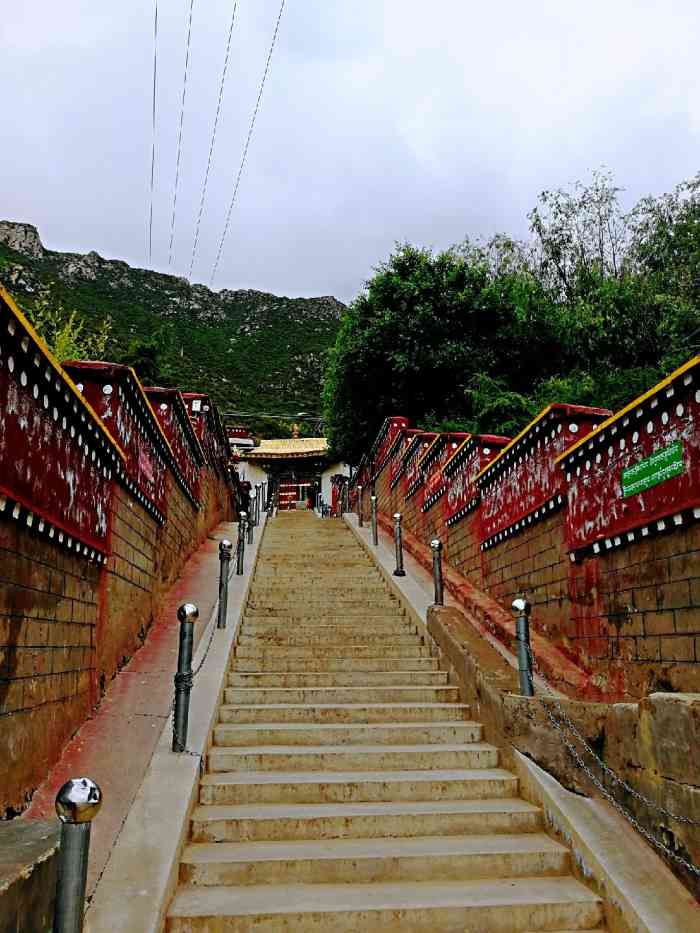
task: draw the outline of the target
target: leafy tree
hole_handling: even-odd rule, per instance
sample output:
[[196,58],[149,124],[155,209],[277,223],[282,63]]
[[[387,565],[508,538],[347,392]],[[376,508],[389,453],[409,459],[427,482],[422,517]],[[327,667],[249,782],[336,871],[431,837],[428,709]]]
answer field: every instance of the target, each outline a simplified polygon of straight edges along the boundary
[[590,183],[542,193],[529,217],[532,237],[525,243],[500,234],[485,244],[469,242],[438,254],[407,244],[399,245],[386,263],[381,264],[342,319],[336,343],[330,353],[323,398],[329,437],[336,452],[355,464],[387,414],[403,414],[424,429],[450,428],[514,434],[544,405],[554,400],[619,408],[700,348],[700,176],[678,187],[671,194],[643,200],[631,213],[622,211],[620,193],[607,172],[595,172]]
[[133,336],[129,341],[125,351],[119,355],[119,362],[132,367],[141,381],[145,385],[171,385],[172,381],[166,361],[171,342],[171,332],[169,327],[164,324],[148,336]]
[[54,300],[49,290],[43,290],[30,307],[25,305],[24,310],[40,337],[44,340],[59,362],[69,359],[103,359],[111,331],[111,321],[107,318],[103,319],[96,329],[90,329],[85,319],[75,310],[67,310],[61,302]]

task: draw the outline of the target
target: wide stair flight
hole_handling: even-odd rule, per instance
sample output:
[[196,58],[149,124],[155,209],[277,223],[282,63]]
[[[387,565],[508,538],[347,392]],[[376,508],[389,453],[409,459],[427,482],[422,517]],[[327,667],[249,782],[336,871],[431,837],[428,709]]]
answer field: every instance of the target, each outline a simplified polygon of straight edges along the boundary
[[341,521],[322,521],[308,512],[281,514],[265,528],[258,564],[191,824],[190,838],[181,860],[179,885],[169,910],[167,929],[173,933],[277,933],[281,931],[367,931],[507,933],[603,931],[602,901],[572,875],[569,850],[544,832],[541,809],[519,798],[517,777],[499,766],[499,749],[483,741],[482,726],[473,720],[427,644],[350,531]]

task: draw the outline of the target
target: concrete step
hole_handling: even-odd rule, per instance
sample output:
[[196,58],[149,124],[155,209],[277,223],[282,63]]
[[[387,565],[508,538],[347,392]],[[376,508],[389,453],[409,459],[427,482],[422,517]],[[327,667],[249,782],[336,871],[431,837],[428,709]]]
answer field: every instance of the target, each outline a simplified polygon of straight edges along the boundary
[[270,722],[264,723],[222,723],[213,728],[213,744],[217,747],[292,746],[335,746],[348,745],[375,746],[379,745],[394,746],[444,744],[464,744],[482,741],[483,726],[479,723],[465,721],[457,722],[440,722],[316,723],[309,722],[297,723]]
[[271,606],[252,601],[247,604],[245,612],[246,617],[261,616],[266,618],[276,615],[286,619],[327,619],[331,616],[341,615],[346,619],[351,616],[366,620],[377,615],[384,620],[406,615],[406,611],[397,603],[388,603],[383,600],[381,605],[369,600],[365,603],[346,603],[334,602],[331,611],[328,603],[309,601],[302,599],[298,599],[291,602]]
[[459,703],[459,689],[451,686],[375,686],[361,687],[272,687],[268,688],[262,687],[230,687],[225,689],[225,704],[233,706],[247,704],[255,705],[274,704],[290,705],[301,704],[305,705],[364,704],[437,704],[442,705]]
[[168,912],[167,929],[170,933],[278,933],[295,930],[303,931],[322,930],[331,933],[385,933],[401,930],[411,933],[468,933],[520,933],[568,928],[578,931],[595,927],[603,920],[602,901],[574,878],[565,876],[560,878],[525,878],[444,882],[319,885],[254,885],[230,888],[226,886],[207,887],[183,886],[179,888]]
[[[368,563],[357,563],[357,570],[344,567],[341,573],[334,568],[325,569],[315,568],[313,575],[314,584],[323,589],[326,585],[339,587],[344,580],[353,581],[379,582],[385,585],[386,581],[383,575]],[[255,581],[266,585],[277,584],[284,586],[298,586],[306,577],[308,569],[307,564],[302,571],[294,572],[289,570],[289,565],[284,561],[268,568],[263,564],[258,566],[255,576]]]
[[265,655],[264,659],[257,655],[252,657],[236,656],[232,661],[233,670],[237,672],[261,672],[261,667],[276,672],[307,672],[311,673],[340,672],[350,673],[357,672],[389,672],[393,671],[412,672],[429,672],[438,670],[438,659],[430,657],[354,657],[332,656],[316,657]]
[[262,614],[249,613],[246,611],[241,626],[256,626],[279,627],[285,630],[310,629],[324,630],[330,627],[361,631],[382,633],[386,630],[399,631],[417,631],[415,624],[402,612],[397,613],[393,611],[384,614],[350,615],[319,614],[308,616],[273,612]]
[[264,772],[223,772],[206,774],[201,778],[199,803],[206,804],[286,803],[294,804],[415,801],[461,800],[514,797],[518,791],[518,780],[511,772],[498,768],[475,768],[477,769],[331,772],[326,771]]
[[305,628],[300,631],[288,628],[284,632],[278,628],[274,631],[261,631],[249,632],[247,627],[242,630],[238,639],[238,644],[241,648],[250,646],[264,648],[279,646],[291,649],[302,647],[330,647],[336,645],[376,646],[382,649],[392,645],[419,646],[423,645],[423,638],[414,632],[406,631],[390,631],[385,633],[369,632],[359,627],[339,627],[324,626],[325,632],[320,633],[316,630]]
[[214,746],[209,750],[207,759],[209,771],[314,771],[318,770],[339,771],[455,769],[494,768],[498,766],[498,749],[485,743],[450,744],[383,745],[321,746],[283,746],[279,745],[227,748]]
[[222,704],[219,711],[219,723],[267,723],[272,722],[308,724],[313,723],[404,723],[464,721],[469,713],[469,705],[454,703],[391,703],[283,704]]
[[440,801],[422,802],[407,801],[341,804],[280,805],[275,804],[195,806],[192,816],[192,842],[289,841],[296,840],[467,835],[473,834],[524,833],[542,831],[542,815],[540,809],[522,800],[502,798],[495,800]]
[[180,878],[181,883],[201,885],[309,884],[320,882],[326,884],[351,883],[451,881],[485,878],[560,876],[570,871],[570,857],[567,848],[541,833],[371,839],[350,839],[294,842],[232,843],[204,843],[187,845],[182,856]]
[[311,672],[278,672],[232,671],[227,676],[228,686],[233,687],[241,686],[290,688],[295,687],[309,687],[388,686],[438,686],[447,684],[447,672],[436,670],[417,671],[413,670],[353,671],[346,670],[342,671]]
[[314,575],[311,587],[307,580],[297,578],[283,581],[276,577],[265,581],[257,575],[250,589],[250,596],[275,596],[288,595],[297,599],[305,595],[313,596],[327,601],[332,600],[360,599],[375,595],[380,597],[391,595],[387,585],[379,578],[368,579],[364,573],[360,575],[349,575],[328,577],[324,580]]
[[384,639],[396,634],[403,638],[417,634],[417,626],[403,619],[395,620],[376,619],[372,621],[362,620],[358,621],[332,620],[324,621],[314,625],[298,625],[291,621],[281,622],[275,620],[263,621],[257,619],[244,619],[241,625],[241,638],[249,638],[259,636],[264,638],[289,637],[314,643],[337,638],[354,638],[361,632],[365,638]]
[[297,645],[282,645],[268,644],[262,641],[242,642],[235,649],[235,658],[256,658],[262,660],[265,666],[275,667],[276,659],[326,660],[329,655],[344,658],[381,658],[388,655],[393,658],[410,658],[431,657],[431,651],[429,647],[422,644],[416,635],[407,644],[390,641],[384,644],[367,645],[360,640],[353,644],[347,642],[305,646]]

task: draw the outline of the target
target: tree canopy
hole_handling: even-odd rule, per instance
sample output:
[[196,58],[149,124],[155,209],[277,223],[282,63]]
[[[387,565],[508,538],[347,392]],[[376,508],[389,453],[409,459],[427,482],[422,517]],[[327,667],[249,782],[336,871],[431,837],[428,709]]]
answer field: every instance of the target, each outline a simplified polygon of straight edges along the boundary
[[501,234],[484,243],[467,242],[439,253],[406,243],[398,245],[388,260],[378,266],[365,288],[343,316],[335,345],[330,352],[324,383],[324,411],[331,445],[338,455],[355,464],[387,415],[400,413],[426,429],[514,433],[547,402],[560,401],[617,408],[697,351],[700,340],[700,176],[679,186],[671,194],[642,200],[630,213],[622,212],[619,190],[607,173],[597,172],[590,183],[543,193],[529,217],[531,237],[526,243]]

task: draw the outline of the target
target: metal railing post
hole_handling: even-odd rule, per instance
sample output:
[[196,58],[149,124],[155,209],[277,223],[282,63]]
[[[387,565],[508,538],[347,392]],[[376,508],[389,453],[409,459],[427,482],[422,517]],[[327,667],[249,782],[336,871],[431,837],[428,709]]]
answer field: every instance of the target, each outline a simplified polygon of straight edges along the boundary
[[429,543],[432,550],[432,564],[434,588],[434,604],[440,606],[444,605],[443,579],[442,570],[442,544],[440,540],[436,538]]
[[179,607],[177,614],[180,624],[179,637],[178,668],[174,678],[175,688],[175,703],[173,719],[173,731],[172,752],[185,752],[187,741],[190,694],[192,685],[192,674],[193,636],[194,624],[200,615],[197,606],[192,603],[185,603]]
[[229,571],[233,548],[232,542],[227,539],[223,539],[219,545],[220,572],[219,583],[219,603],[217,627],[221,629],[226,627],[228,592]]
[[394,537],[395,543],[396,565],[393,575],[401,577],[406,575],[404,568],[403,561],[402,520],[402,514],[397,512],[393,515],[394,521]]
[[250,546],[253,544],[253,540],[255,523],[255,511],[256,505],[254,500],[253,500],[250,507],[246,524],[247,534],[247,542]]
[[371,506],[371,526],[372,544],[377,547],[378,543],[377,504],[377,496],[373,493],[370,498]]
[[100,810],[103,796],[98,785],[89,778],[75,778],[69,780],[60,788],[55,801],[56,812],[61,823],[54,920],[53,933],[82,933],[91,828],[91,822]]
[[239,513],[239,517],[238,534],[236,552],[236,575],[243,575],[244,560],[245,552],[246,528],[247,513],[243,511]]
[[359,527],[363,527],[363,504],[362,500],[363,486],[360,484],[358,484],[358,523]]
[[528,697],[534,697],[534,690],[529,628],[529,617],[531,610],[531,605],[528,600],[523,597],[518,597],[512,601],[512,608],[516,615],[516,633],[520,689],[521,695]]

